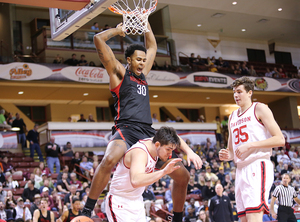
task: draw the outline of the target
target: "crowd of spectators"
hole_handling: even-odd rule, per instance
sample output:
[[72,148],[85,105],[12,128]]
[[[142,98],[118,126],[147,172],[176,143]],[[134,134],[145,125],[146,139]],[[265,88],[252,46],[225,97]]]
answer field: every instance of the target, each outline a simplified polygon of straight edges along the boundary
[[96,66],[94,62],[92,61],[88,62],[85,58],[85,56],[83,53],[80,57],[80,60],[77,59],[77,56],[74,52],[70,58],[64,61],[64,58],[62,57],[58,54],[57,55],[53,61],[54,64],[65,64],[69,66]]

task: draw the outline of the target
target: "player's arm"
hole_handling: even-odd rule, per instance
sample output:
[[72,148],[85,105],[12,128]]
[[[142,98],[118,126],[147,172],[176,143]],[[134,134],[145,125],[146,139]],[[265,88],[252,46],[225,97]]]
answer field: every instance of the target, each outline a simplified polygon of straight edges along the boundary
[[277,215],[274,210],[274,204],[277,198],[273,196],[272,196],[270,204],[270,212],[273,218],[276,219],[277,217]]
[[34,212],[33,217],[33,222],[38,222],[39,216],[40,218],[40,213],[38,209],[37,208]]
[[297,204],[300,205],[300,199],[297,197],[294,198],[294,199]]
[[164,169],[151,173],[146,173],[145,171],[145,167],[147,163],[147,159],[148,157],[145,151],[137,148],[130,151],[126,154],[127,160],[124,160],[126,165],[126,166],[130,168],[130,179],[131,183],[134,188],[146,186],[152,184],[158,180],[165,175],[171,173],[175,170],[180,168],[180,166],[175,166],[176,163],[182,161],[179,158],[171,160],[168,164]]
[[54,222],[55,217],[53,212],[51,210],[50,212],[50,220],[51,218],[50,222]]
[[203,163],[202,162],[201,158],[195,153],[194,152],[186,143],[180,136],[178,136],[180,139],[180,149],[187,154],[187,158],[188,166],[190,166],[191,160],[194,164],[196,169],[201,169]]
[[68,217],[69,211],[67,210],[65,211],[64,211],[62,215],[61,214],[61,218],[60,216],[56,221],[57,222],[61,222],[66,221],[64,220]]
[[156,40],[151,28],[149,21],[147,26],[150,31],[145,33],[145,42],[147,51],[146,56],[146,62],[145,66],[143,70],[143,74],[146,76],[147,76],[151,69],[156,56],[157,48]]
[[[230,128],[230,124],[228,124],[228,140],[227,149],[221,149],[219,152],[219,159],[222,161],[229,161],[233,160],[234,156],[234,154],[232,144],[232,137]],[[230,117],[229,118],[230,120]]]
[[122,23],[118,24],[116,28],[112,28],[99,33],[95,35],[94,36],[94,43],[96,47],[98,55],[100,59],[100,60],[107,71],[107,72],[111,79],[113,74],[114,75],[121,74],[123,77],[125,74],[125,69],[121,63],[116,59],[114,54],[110,47],[106,44],[106,40],[107,41],[113,37],[119,35],[124,37],[126,35],[125,34],[122,30]]

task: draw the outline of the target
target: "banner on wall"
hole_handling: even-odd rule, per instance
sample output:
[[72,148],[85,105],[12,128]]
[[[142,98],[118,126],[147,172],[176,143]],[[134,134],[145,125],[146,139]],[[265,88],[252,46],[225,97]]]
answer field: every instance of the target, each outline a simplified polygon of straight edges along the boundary
[[17,133],[15,132],[6,132],[0,131],[0,149],[16,149],[18,146]]
[[[98,67],[79,66],[71,67],[59,64],[44,64],[22,63],[17,62],[3,65],[0,65],[0,79],[15,81],[41,80],[46,81],[70,81],[86,83],[103,84],[109,84],[109,77],[105,69]],[[189,73],[174,73],[165,71],[151,70],[147,76],[148,85],[153,86],[187,86],[202,87],[225,88],[230,88],[231,83],[238,77],[241,77],[231,74],[224,74],[205,71]],[[276,79],[265,77],[248,77],[254,80],[255,84],[255,90],[266,91],[272,91],[293,92],[300,93],[300,79]]]

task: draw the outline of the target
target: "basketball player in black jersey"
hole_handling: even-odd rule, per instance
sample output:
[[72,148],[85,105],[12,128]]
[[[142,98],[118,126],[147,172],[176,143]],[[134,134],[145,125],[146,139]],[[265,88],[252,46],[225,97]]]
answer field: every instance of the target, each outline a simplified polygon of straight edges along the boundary
[[36,209],[34,212],[33,217],[33,222],[54,222],[55,217],[53,212],[48,210],[47,211],[48,205],[48,200],[44,198],[42,198],[40,206],[40,209]]
[[[155,37],[148,22],[149,32],[145,33],[145,41],[146,49],[144,46],[135,44],[128,47],[125,52],[125,57],[128,63],[126,69],[115,57],[112,50],[106,43],[106,41],[117,35],[126,36],[122,29],[122,23],[116,27],[102,32],[94,36],[94,42],[100,59],[107,71],[110,78],[109,87],[114,99],[114,105],[116,113],[115,119],[115,124],[112,130],[112,138],[106,149],[105,156],[96,170],[93,179],[89,195],[83,211],[84,215],[89,216],[99,196],[109,181],[112,169],[117,164],[129,147],[130,147],[141,139],[153,137],[156,131],[151,127],[152,121],[150,109],[148,85],[146,81],[146,77],[152,66],[156,55],[157,47]],[[173,206],[174,214],[173,221],[182,221],[182,213],[186,196],[189,177],[189,173],[180,161],[181,167],[169,175],[174,180],[172,192],[173,194]],[[187,160],[190,165],[191,160],[197,169],[201,168],[202,162],[198,155],[194,153],[181,138],[181,148],[187,155]]]
[[76,217],[82,215],[81,211],[80,210],[81,206],[80,201],[78,198],[74,197],[72,200],[72,209],[71,209],[64,211],[60,218],[57,219],[56,222],[69,222]]

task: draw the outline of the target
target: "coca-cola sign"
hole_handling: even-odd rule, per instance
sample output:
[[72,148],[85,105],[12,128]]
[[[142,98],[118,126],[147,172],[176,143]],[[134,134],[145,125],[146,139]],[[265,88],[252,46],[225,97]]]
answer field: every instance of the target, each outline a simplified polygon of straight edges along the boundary
[[89,67],[83,66],[81,67],[67,67],[62,69],[61,72],[62,75],[71,80],[78,81],[78,82],[95,83],[109,83],[109,77],[106,70],[102,68],[94,67]]

